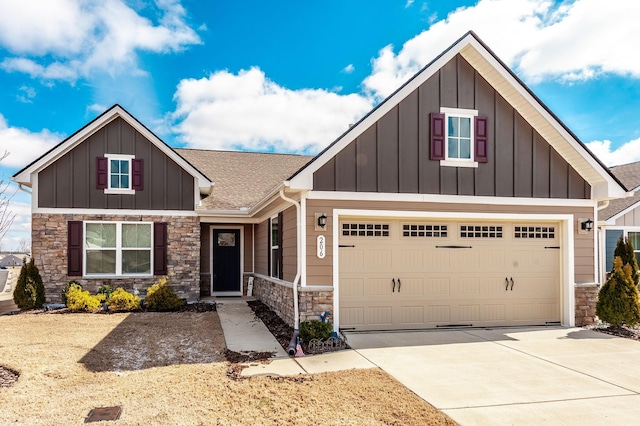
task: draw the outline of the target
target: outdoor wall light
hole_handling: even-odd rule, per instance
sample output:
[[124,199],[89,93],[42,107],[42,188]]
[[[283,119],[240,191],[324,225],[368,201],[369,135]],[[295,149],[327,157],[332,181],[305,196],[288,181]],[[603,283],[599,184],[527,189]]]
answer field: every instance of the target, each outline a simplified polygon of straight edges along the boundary
[[583,231],[590,232],[593,228],[593,223],[594,223],[591,219],[587,219],[581,222],[581,228]]
[[317,213],[315,214],[316,220],[316,230],[324,230],[326,229],[327,221],[327,217],[325,213]]

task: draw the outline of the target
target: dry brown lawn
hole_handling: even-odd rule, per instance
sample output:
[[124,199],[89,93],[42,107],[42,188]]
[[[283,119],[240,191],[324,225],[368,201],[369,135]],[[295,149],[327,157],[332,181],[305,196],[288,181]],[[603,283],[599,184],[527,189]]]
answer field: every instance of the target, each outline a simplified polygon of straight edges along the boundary
[[379,369],[358,370],[283,378],[255,377],[238,380],[228,373],[234,369],[224,358],[225,344],[217,313],[179,313],[89,314],[25,314],[0,317],[0,365],[21,373],[17,383],[10,387],[0,387],[0,424],[25,425],[67,425],[82,424],[92,408],[99,407],[122,406],[122,414],[119,420],[100,425],[273,425],[279,424],[322,425],[455,425],[452,421]]

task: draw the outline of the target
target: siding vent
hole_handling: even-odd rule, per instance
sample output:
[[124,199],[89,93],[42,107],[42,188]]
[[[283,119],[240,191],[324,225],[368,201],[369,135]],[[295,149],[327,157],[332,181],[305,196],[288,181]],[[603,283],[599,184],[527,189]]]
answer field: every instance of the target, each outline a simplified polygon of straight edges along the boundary
[[342,236],[353,236],[376,237],[387,237],[390,235],[389,230],[390,226],[389,224],[373,223],[342,223]]

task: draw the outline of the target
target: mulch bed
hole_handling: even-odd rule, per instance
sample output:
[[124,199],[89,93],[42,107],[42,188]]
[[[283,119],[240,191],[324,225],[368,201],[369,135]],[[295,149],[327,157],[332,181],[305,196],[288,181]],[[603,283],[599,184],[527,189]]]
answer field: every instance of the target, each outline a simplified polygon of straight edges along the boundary
[[620,327],[616,327],[609,326],[605,327],[595,327],[591,329],[602,333],[634,340],[640,341],[640,328],[636,327],[626,327],[624,326]]
[[269,307],[259,300],[246,302],[255,314],[265,325],[284,349],[288,350],[289,343],[294,331],[294,329],[286,323],[273,311]]

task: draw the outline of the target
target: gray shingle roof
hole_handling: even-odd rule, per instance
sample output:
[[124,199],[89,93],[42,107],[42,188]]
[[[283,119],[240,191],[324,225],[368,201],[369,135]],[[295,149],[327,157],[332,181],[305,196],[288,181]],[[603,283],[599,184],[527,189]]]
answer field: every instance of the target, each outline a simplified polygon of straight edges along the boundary
[[214,187],[210,196],[202,200],[202,206],[198,209],[211,210],[236,210],[253,207],[290,176],[313,158],[309,156],[286,154],[260,153],[229,151],[197,150],[193,149],[175,149],[175,151],[189,162],[214,183]]
[[[611,172],[620,180],[627,189],[632,190],[640,186],[640,161],[632,163],[616,166],[610,168]],[[601,219],[606,220],[612,217],[635,204],[640,202],[640,194],[637,193],[632,197],[611,200],[607,208],[600,211],[599,215]]]

